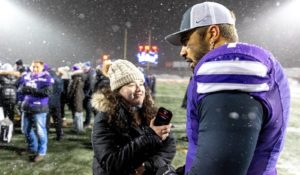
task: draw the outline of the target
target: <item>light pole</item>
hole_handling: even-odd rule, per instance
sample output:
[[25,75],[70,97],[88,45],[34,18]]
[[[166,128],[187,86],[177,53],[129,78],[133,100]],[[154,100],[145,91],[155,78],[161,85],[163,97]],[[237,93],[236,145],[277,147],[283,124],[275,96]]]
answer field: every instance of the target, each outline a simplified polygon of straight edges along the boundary
[[123,59],[127,60],[127,47],[128,35],[128,31],[127,28],[128,30],[131,26],[131,23],[130,22],[126,22],[125,24],[124,37],[124,46]]
[[[149,30],[148,41],[149,48],[151,48],[151,30]],[[150,71],[150,62],[147,62],[147,72],[149,75]]]
[[125,59],[126,61],[127,57],[127,35],[128,31],[127,33],[127,28],[125,28],[124,35],[124,52],[123,59]]

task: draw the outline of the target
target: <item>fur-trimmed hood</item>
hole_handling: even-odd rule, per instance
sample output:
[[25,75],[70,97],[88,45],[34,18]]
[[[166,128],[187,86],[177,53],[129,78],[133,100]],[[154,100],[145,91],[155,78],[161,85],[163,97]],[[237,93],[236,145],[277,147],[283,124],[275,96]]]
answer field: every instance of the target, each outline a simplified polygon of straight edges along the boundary
[[17,71],[12,71],[0,70],[0,75],[9,75],[17,77],[20,77],[20,73]]
[[105,112],[107,112],[109,109],[111,105],[111,102],[106,98],[104,94],[99,92],[95,92],[92,96],[92,100],[91,101],[92,107],[98,111]]

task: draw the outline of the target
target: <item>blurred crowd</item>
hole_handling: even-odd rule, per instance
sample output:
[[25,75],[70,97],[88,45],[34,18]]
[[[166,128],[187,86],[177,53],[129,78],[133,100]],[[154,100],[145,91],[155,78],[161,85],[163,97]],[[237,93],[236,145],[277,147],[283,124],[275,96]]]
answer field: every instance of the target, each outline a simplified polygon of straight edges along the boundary
[[[45,127],[47,131],[43,132],[48,136],[50,127],[54,127],[56,135],[55,140],[60,141],[64,136],[64,132],[63,128],[68,125],[72,125],[72,131],[79,134],[84,133],[87,128],[92,128],[91,119],[96,113],[91,104],[92,93],[104,87],[109,87],[109,80],[107,76],[103,74],[103,70],[112,62],[107,61],[100,65],[93,67],[89,61],[72,65],[71,67],[67,66],[55,68],[51,67],[45,62],[36,60],[26,64],[20,59],[13,65],[9,63],[0,63],[0,105],[3,109],[4,115],[8,117],[14,124],[14,129],[20,127],[20,131],[26,136],[30,151],[32,145],[37,145],[33,133],[34,128],[44,127],[38,123],[42,121],[31,121],[32,116],[36,114],[45,114]],[[146,81],[145,84],[150,90],[155,97],[155,76],[149,76],[144,72]],[[72,116],[68,120],[64,112],[69,110]],[[35,65],[40,66],[42,70],[35,74],[36,69]],[[37,132],[39,140],[43,140],[44,135]],[[40,152],[35,148],[39,146],[33,146],[34,152]],[[42,155],[33,161],[38,161],[44,153],[38,153]],[[31,64],[31,66],[26,66],[27,64]],[[43,117],[39,116],[37,120]]]

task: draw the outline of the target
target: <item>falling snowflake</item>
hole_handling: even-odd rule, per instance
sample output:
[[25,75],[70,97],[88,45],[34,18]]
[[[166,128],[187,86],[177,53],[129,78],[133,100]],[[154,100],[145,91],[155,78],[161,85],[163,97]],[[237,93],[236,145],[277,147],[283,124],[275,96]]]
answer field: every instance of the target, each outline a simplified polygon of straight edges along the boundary
[[77,16],[81,19],[84,19],[85,17],[86,16],[82,13],[81,13]]

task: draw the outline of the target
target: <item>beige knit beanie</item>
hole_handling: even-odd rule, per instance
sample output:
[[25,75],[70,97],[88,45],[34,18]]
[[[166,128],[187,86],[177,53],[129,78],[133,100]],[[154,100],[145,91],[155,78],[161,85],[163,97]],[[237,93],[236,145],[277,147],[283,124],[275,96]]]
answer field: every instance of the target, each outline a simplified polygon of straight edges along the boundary
[[136,80],[141,80],[145,82],[144,76],[142,72],[133,64],[130,62],[126,60],[119,59],[119,60],[114,61],[109,68],[108,72],[107,74],[110,80],[110,86],[112,91],[113,91],[123,86]]

